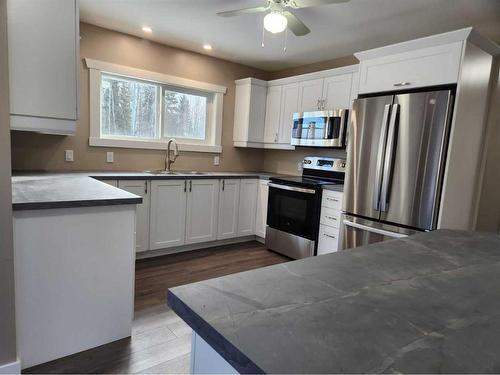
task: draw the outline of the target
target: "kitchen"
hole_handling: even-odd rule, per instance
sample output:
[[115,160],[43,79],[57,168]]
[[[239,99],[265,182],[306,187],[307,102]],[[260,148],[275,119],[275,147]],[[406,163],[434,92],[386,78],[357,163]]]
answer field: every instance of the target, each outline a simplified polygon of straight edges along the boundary
[[[390,306],[401,306],[401,329],[406,318],[422,331],[440,332],[438,322],[494,320],[494,308],[471,289],[456,291],[445,284],[454,272],[481,291],[481,273],[494,275],[499,244],[500,205],[498,201],[499,121],[498,103],[499,3],[433,0],[419,6],[387,0],[369,6],[363,1],[209,1],[138,2],[81,0],[1,1],[2,47],[2,100],[2,147],[2,273],[2,316],[6,316],[2,330],[0,372],[194,373],[249,372],[378,372],[387,369],[404,372],[439,372],[437,367],[418,367],[416,362],[386,362],[421,336],[410,329],[397,338],[392,327],[375,325],[372,336],[358,338],[366,342],[367,362],[331,361],[338,346],[332,333],[349,324],[341,315],[334,325],[320,307],[332,298],[348,301],[352,292],[362,295],[350,315],[362,317],[365,302],[384,311]],[[415,322],[414,307],[398,291],[404,277],[431,295],[421,310],[422,321],[433,306],[443,313],[435,321]],[[320,32],[341,14],[361,14],[367,24],[357,32],[350,16],[342,21],[350,26],[350,43],[322,38]],[[279,322],[288,320],[280,309],[298,307],[284,327],[297,336],[269,357],[256,344],[282,335]],[[498,364],[487,350],[475,345],[469,371],[488,372]],[[389,24],[373,23],[377,7],[404,17]],[[450,373],[463,364],[452,349],[442,368]],[[462,297],[482,311],[481,317],[457,307]],[[428,5],[434,10],[425,27],[414,24]],[[440,285],[451,297],[443,303],[428,284]],[[342,349],[350,359],[360,347],[352,343]],[[310,322],[302,321],[300,313],[306,310],[319,316]],[[307,343],[316,350],[289,357]],[[375,336],[385,337],[378,352],[373,350]],[[478,328],[478,338],[496,345]],[[363,328],[362,324],[349,327],[353,335]],[[431,358],[435,345],[425,342]],[[386,259],[393,258],[381,267],[377,259]],[[315,340],[315,329],[326,334]],[[206,31],[190,27],[198,22]],[[495,300],[495,290],[484,294]],[[245,321],[244,314],[259,317]]]

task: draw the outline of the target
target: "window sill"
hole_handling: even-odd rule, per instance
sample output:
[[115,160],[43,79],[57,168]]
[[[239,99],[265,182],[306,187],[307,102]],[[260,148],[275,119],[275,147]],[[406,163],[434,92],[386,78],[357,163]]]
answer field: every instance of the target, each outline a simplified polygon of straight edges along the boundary
[[[143,149],[166,150],[167,146],[167,142],[153,141],[143,141],[135,140],[115,139],[103,138],[89,137],[89,146],[106,147],[126,148],[135,149]],[[218,145],[206,145],[183,143],[178,140],[178,147],[180,151],[215,153],[222,153],[222,146]]]

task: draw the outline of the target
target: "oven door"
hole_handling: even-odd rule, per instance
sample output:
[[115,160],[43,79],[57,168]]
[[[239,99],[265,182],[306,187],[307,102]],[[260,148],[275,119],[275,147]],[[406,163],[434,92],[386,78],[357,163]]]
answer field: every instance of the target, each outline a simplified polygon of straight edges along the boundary
[[316,239],[319,216],[320,193],[313,189],[280,184],[269,182],[269,191],[267,221],[267,225],[272,228],[314,241]]

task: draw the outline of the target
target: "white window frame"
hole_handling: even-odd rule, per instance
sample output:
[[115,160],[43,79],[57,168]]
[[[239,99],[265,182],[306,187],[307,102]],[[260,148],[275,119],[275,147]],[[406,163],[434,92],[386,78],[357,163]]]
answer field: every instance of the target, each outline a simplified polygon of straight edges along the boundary
[[[168,139],[164,138],[152,140],[130,139],[115,137],[101,137],[101,106],[100,99],[101,73],[107,73],[113,75],[120,75],[126,78],[148,81],[175,88],[199,91],[211,94],[212,98],[207,104],[207,122],[206,137],[204,141],[182,138],[176,138],[180,151],[222,153],[222,128],[223,106],[223,96],[227,91],[227,87],[164,74],[86,58],[85,62],[89,69],[90,129],[89,146],[166,150]],[[160,130],[163,124],[159,124]]]

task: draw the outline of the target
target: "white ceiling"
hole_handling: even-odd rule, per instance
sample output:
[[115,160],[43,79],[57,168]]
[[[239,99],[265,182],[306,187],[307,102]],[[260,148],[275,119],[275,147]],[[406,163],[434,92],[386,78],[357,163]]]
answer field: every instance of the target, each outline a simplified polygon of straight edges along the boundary
[[[496,42],[500,42],[500,0],[355,0],[345,3],[295,10],[295,14],[311,28],[311,33],[303,37],[297,37],[288,32],[287,53],[283,52],[284,33],[273,35],[266,33],[266,46],[261,48],[263,14],[250,14],[232,18],[216,17],[216,12],[266,4],[264,0],[80,0],[81,21],[153,40],[165,44],[210,55],[270,71],[346,56],[354,52],[474,25],[480,33]],[[145,34],[141,29],[145,24],[153,29],[153,34]],[[204,43],[212,44],[213,48],[209,53],[201,48]]]

